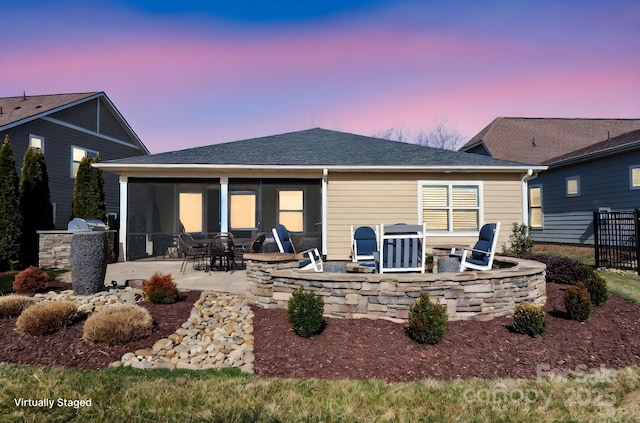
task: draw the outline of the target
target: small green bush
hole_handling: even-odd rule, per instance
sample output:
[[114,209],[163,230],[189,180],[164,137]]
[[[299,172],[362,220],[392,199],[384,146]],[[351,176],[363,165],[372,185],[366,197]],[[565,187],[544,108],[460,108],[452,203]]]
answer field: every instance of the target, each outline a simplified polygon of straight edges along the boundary
[[133,305],[117,305],[103,308],[91,314],[87,319],[84,325],[83,334],[83,339],[88,341],[106,343],[110,345],[116,345],[136,341],[147,337],[152,333],[153,325],[153,320],[149,312],[145,309],[139,306]]
[[410,306],[407,333],[415,341],[422,344],[435,344],[439,342],[444,335],[446,329],[448,317],[447,318],[446,306],[432,303],[427,293],[422,293],[419,299]]
[[143,283],[142,290],[146,296],[147,301],[153,304],[170,304],[175,303],[178,297],[178,292],[177,287],[170,273],[165,275],[159,272],[157,272]]
[[528,335],[534,337],[545,332],[546,328],[546,321],[545,314],[541,307],[537,305],[531,304],[524,305],[518,304],[515,308],[513,324],[513,328],[515,332]]
[[6,296],[0,296],[0,318],[9,317],[17,317],[28,307],[36,303],[32,297],[28,297],[19,295],[10,295]]
[[16,322],[16,327],[18,331],[36,336],[52,333],[65,328],[74,322],[78,316],[77,308],[74,303],[66,301],[44,301],[31,306],[26,309],[21,313]]
[[316,294],[311,291],[307,292],[301,287],[295,290],[288,302],[288,312],[289,320],[295,333],[303,337],[310,337],[321,332],[324,325],[323,315],[324,309],[324,302],[322,297]]
[[24,293],[37,293],[45,290],[50,277],[43,271],[39,267],[31,266],[16,274],[13,284],[13,288],[15,292]]
[[589,293],[584,283],[580,282],[576,285],[567,287],[564,298],[565,308],[570,319],[584,322],[593,314],[593,307]]
[[525,224],[519,224],[515,221],[512,226],[512,234],[508,237],[511,245],[509,251],[509,252],[515,254],[525,254],[530,253],[533,247],[533,241],[530,237],[530,227]]
[[586,266],[575,268],[576,280],[584,283],[589,293],[593,306],[598,307],[608,300],[608,293],[606,280],[596,273],[596,272],[592,267]]

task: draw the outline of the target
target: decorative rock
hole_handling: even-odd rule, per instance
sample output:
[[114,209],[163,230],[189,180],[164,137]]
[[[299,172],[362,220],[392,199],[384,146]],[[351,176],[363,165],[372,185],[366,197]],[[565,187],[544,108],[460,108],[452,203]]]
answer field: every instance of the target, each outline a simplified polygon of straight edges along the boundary
[[103,231],[90,231],[88,232],[78,232],[74,233],[71,241],[71,254],[72,284],[75,293],[80,295],[93,294],[105,289],[104,283],[108,258],[108,240],[107,233]]

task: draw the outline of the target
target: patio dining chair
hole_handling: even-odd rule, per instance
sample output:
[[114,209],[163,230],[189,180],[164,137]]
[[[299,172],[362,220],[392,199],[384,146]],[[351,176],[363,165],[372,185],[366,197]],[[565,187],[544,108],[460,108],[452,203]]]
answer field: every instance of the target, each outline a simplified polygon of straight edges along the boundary
[[368,226],[362,226],[355,228],[352,224],[351,229],[351,254],[352,262],[357,262],[360,260],[373,260],[374,256],[373,253],[378,250],[378,240],[377,227],[375,228]]
[[235,261],[235,246],[233,233],[221,233],[214,236],[211,240],[209,246],[211,257],[211,267],[214,268],[218,258],[220,262],[220,267],[224,268],[227,271],[232,271],[234,266],[238,267]]
[[178,252],[183,258],[180,270],[184,275],[189,260],[193,261],[193,267],[195,268],[197,262],[201,266],[205,267],[208,265],[206,261],[209,255],[207,246],[197,242],[187,233],[183,233],[177,236],[178,248]]
[[312,269],[316,272],[323,272],[323,263],[322,258],[317,248],[310,249],[300,252],[296,252],[289,232],[285,226],[281,224],[271,230],[279,250],[282,253],[301,254],[305,256],[304,260],[300,261],[298,265],[300,270],[310,270]]
[[480,230],[478,240],[472,249],[466,248],[461,251],[458,249],[452,249],[451,256],[459,256],[461,260],[459,270],[461,272],[467,269],[478,270],[490,270],[493,264],[500,227],[500,222],[495,223],[488,223],[482,226]]

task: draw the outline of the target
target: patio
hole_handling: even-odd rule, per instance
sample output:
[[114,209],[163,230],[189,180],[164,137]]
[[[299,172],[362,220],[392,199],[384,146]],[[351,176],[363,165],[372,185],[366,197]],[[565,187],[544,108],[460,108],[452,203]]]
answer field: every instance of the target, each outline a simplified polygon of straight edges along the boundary
[[181,260],[136,260],[138,261],[122,262],[108,264],[104,283],[108,285],[115,280],[119,285],[123,285],[127,280],[141,279],[146,281],[154,272],[160,272],[164,274],[171,274],[179,289],[204,290],[209,290],[234,294],[244,297],[249,285],[245,270],[226,271],[215,271],[209,272],[193,269],[190,263],[184,274],[180,272]]

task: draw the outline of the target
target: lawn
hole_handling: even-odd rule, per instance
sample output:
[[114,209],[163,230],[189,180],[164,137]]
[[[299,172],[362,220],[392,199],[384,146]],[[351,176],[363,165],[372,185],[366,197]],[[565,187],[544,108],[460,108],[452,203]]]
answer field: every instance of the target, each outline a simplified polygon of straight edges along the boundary
[[[574,421],[579,422],[636,421],[640,415],[640,369],[634,368],[568,378],[546,376],[533,380],[458,380],[450,382],[426,381],[397,384],[386,384],[380,381],[345,381],[265,379],[241,374],[236,371],[144,371],[127,368],[110,369],[96,372],[50,369],[0,364],[0,421],[59,422],[89,422],[98,421],[121,422],[351,422],[443,422],[447,421],[492,422],[535,422]],[[15,404],[22,399],[53,400],[52,408]]]

